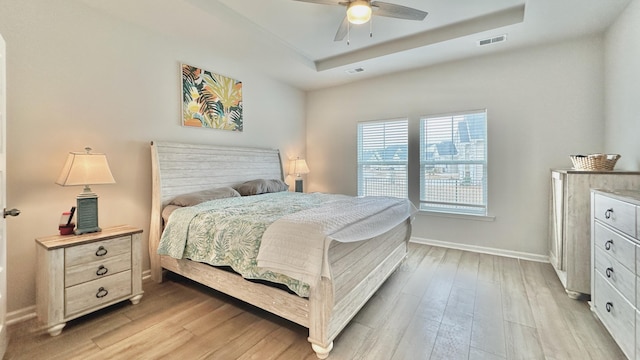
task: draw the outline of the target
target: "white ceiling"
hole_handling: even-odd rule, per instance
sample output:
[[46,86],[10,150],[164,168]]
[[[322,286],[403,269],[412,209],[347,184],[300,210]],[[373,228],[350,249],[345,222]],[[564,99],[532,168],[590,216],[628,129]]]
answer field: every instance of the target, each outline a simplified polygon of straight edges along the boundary
[[[277,79],[306,90],[321,88],[388,73],[501,51],[555,42],[604,31],[628,4],[629,0],[507,0],[385,0],[391,3],[416,8],[430,13],[423,22],[373,16],[373,37],[369,37],[370,24],[352,26],[348,41],[334,42],[335,33],[345,14],[345,8],[341,6],[322,5],[290,0],[92,0],[78,0],[95,8],[135,24],[177,37],[189,37],[233,53],[234,59],[240,56],[242,64],[254,67]],[[477,45],[478,40],[507,33],[507,41],[483,47]],[[366,71],[350,75],[345,71],[360,67]]]

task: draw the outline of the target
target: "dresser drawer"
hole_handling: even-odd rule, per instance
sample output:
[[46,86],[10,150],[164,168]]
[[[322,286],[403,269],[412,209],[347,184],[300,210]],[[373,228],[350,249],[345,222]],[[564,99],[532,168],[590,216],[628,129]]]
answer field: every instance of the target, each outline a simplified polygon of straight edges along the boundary
[[95,261],[103,260],[112,257],[123,254],[131,253],[131,236],[126,236],[107,240],[94,242],[88,244],[65,248],[65,267],[89,263]]
[[132,286],[131,271],[129,270],[123,272],[70,287],[65,289],[65,316],[66,316],[92,309],[127,296],[132,293]]
[[[640,257],[640,246],[636,246],[636,301],[635,305],[637,309],[640,309]],[[640,356],[640,353],[638,353],[638,356]]]
[[109,257],[105,259],[101,259],[97,261],[70,266],[65,269],[65,287],[69,287],[74,285],[115,274],[127,270],[131,269],[131,253],[125,253],[118,255]]
[[599,273],[595,273],[595,295],[591,302],[598,316],[605,325],[627,357],[634,358],[635,342],[635,308],[629,303],[612,287],[607,282]]
[[[635,305],[636,309],[640,309],[640,276],[636,276],[636,300]],[[639,355],[640,357],[640,352]]]
[[617,261],[608,255],[601,249],[596,249],[595,262],[596,271],[611,285],[615,288],[632,304],[636,304],[636,275]]
[[597,194],[595,196],[594,214],[597,219],[619,230],[628,235],[635,237],[636,235],[636,207],[632,204],[624,202]]
[[594,237],[594,243],[595,249],[600,249],[617,260],[631,271],[635,272],[635,256],[636,248],[635,244],[621,234],[616,232],[597,222],[595,222]]
[[[636,331],[636,335],[635,350],[636,355],[635,360],[640,359],[640,331]],[[640,329],[640,312],[636,310],[636,329]]]

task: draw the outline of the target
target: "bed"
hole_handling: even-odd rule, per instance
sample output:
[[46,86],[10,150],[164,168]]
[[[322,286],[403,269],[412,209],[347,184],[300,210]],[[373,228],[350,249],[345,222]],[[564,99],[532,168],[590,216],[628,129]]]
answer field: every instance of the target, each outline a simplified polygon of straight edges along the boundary
[[161,282],[166,271],[173,272],[301,325],[309,329],[309,341],[318,358],[325,359],[333,347],[333,341],[360,309],[406,257],[407,245],[411,232],[411,220],[410,216],[385,232],[362,241],[345,242],[331,241],[325,253],[328,272],[308,284],[308,296],[300,296],[281,287],[247,280],[237,273],[200,262],[158,254],[159,244],[165,226],[162,215],[163,208],[173,199],[180,195],[213,188],[232,186],[254,179],[284,179],[279,150],[190,144],[167,142],[151,142],[152,172],[152,206],[149,236],[149,249],[151,277],[154,281]]

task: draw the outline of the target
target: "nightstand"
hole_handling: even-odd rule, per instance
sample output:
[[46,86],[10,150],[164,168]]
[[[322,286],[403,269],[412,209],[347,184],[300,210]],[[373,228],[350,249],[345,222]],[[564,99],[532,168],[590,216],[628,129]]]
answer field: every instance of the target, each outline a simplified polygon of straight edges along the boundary
[[37,256],[36,289],[36,309],[39,320],[46,324],[48,332],[52,337],[60,334],[67,321],[87,314],[118,302],[129,299],[135,305],[142,299],[142,267],[141,229],[124,225],[104,229],[100,232],[89,233],[80,235],[56,235],[36,239]]

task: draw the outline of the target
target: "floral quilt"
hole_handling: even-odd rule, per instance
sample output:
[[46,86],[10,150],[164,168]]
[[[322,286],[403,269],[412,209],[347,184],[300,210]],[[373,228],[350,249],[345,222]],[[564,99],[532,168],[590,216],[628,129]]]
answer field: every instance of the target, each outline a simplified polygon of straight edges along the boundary
[[259,250],[262,236],[269,225],[283,216],[322,205],[328,202],[344,199],[345,195],[317,193],[306,194],[290,192],[279,192],[252,196],[227,198],[205,202],[195,206],[180,208],[174,211],[171,215],[160,240],[158,253],[180,259],[184,258],[217,266],[228,266],[245,278],[264,280],[285,285],[298,296],[309,297],[309,285],[301,281],[258,267],[256,258]]

